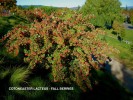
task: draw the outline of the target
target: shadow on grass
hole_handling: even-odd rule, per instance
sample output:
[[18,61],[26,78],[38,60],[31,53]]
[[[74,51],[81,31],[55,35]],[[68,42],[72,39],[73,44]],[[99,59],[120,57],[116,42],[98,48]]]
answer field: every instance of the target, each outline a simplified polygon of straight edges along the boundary
[[11,86],[9,81],[11,76],[11,74],[7,75],[8,76],[1,80],[0,81],[0,87],[2,92],[0,94],[0,100],[6,100],[10,98],[10,100],[46,100],[83,100],[81,99],[86,100],[132,100],[133,98],[133,93],[132,93],[128,91],[124,88],[115,80],[113,78],[109,73],[101,71],[97,71],[93,70],[91,71],[92,75],[91,82],[95,81],[96,80],[98,81],[98,85],[97,83],[96,85],[92,83],[92,85],[93,89],[91,90],[88,89],[87,92],[82,92],[79,87],[74,84],[68,84],[56,83],[50,82],[50,81],[47,75],[48,75],[49,71],[48,72],[42,68],[39,68],[39,67],[35,70],[34,70],[28,79],[28,84],[33,84],[30,86],[50,87],[72,87],[75,89],[71,91],[67,90],[65,91],[58,90],[34,91],[15,91],[10,91],[9,92],[8,87]]
[[117,35],[117,32],[116,31],[112,31],[112,32],[113,35]]
[[133,29],[133,26],[128,26],[129,29]]
[[13,56],[13,54],[9,54],[7,51],[6,47],[3,45],[6,43],[0,43],[0,68],[2,66],[6,68],[10,67],[19,66],[20,65],[27,66],[27,64],[23,62],[23,60],[24,54],[19,52],[18,56]]
[[[56,83],[50,82],[49,76],[50,77],[49,73],[51,72],[50,70],[46,70],[40,66],[38,64],[38,67],[34,70],[30,70],[32,71],[29,78],[28,79],[28,84],[32,83],[32,87],[34,86],[39,87],[37,86],[43,87],[74,87],[74,90],[70,91],[49,90],[43,91],[20,91],[9,91],[9,87],[11,86],[10,81],[10,79],[12,75],[13,67],[16,67],[16,70],[20,64],[22,68],[23,66],[27,67],[28,66],[22,65],[23,61],[22,58],[9,56],[7,52],[6,53],[4,48],[3,48],[1,49],[0,50],[0,58],[4,58],[2,64],[0,64],[0,76],[1,74],[5,76],[2,80],[0,77],[0,90],[1,88],[0,96],[0,100],[42,100],[83,100],[81,99],[86,100],[133,100],[133,93],[130,92],[121,86],[109,73],[105,71],[101,71],[91,70],[91,78],[90,78],[92,85],[93,89],[91,90],[88,89],[87,92],[82,92],[79,87],[74,84],[69,84]],[[97,84],[93,84],[97,79],[98,83]],[[19,73],[15,76],[17,76],[23,73]],[[5,70],[2,72],[1,68]],[[25,86],[27,85],[22,85]],[[9,69],[9,73],[8,71]],[[6,76],[5,74],[6,72]]]
[[93,90],[89,93],[85,95],[88,96],[88,99],[95,100],[132,100],[133,98],[133,93],[130,92],[121,86],[117,80],[115,80],[113,76],[107,72],[98,71],[94,71],[93,74],[95,76],[92,76],[96,78],[94,79],[97,79],[99,83],[98,84],[93,86]]

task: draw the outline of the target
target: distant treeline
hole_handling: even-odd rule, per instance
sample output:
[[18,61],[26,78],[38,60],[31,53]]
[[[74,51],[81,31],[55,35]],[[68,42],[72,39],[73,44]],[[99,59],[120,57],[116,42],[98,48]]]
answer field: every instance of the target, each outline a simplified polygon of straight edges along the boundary
[[50,14],[55,11],[61,8],[57,7],[49,6],[35,5],[30,5],[32,6],[28,5],[30,6],[26,5],[20,6],[21,5],[17,6],[22,9],[31,10],[36,8],[40,8],[44,10],[46,10],[44,11],[48,14]]
[[127,10],[133,9],[133,6],[128,6],[126,7],[121,7],[124,9],[129,9]]

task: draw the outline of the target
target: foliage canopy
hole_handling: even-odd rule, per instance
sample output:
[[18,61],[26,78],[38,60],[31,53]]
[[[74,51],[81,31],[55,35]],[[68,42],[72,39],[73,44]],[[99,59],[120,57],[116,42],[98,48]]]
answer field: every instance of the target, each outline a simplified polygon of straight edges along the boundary
[[6,35],[2,38],[2,41],[7,40],[6,47],[9,53],[13,53],[16,56],[20,55],[19,54],[23,55],[22,58],[24,62],[29,64],[29,68],[32,69],[36,68],[38,66],[44,67],[46,69],[50,69],[51,73],[50,74],[54,77],[49,79],[53,80],[51,81],[58,82],[63,82],[70,84],[74,81],[81,89],[85,91],[87,87],[88,88],[91,88],[91,84],[92,84],[96,83],[91,83],[90,78],[91,76],[90,71],[93,69],[99,69],[99,65],[102,65],[105,59],[106,55],[108,51],[106,50],[108,46],[98,38],[99,34],[104,34],[103,30],[98,29],[94,29],[96,28],[90,23],[88,19],[90,19],[94,16],[83,16],[80,14],[75,13],[77,12],[70,12],[74,14],[73,15],[66,18],[67,13],[65,11],[53,13],[50,16],[44,13],[43,12],[43,11],[39,9],[35,9],[35,11],[33,12],[28,12],[31,13],[37,17],[32,16],[35,18],[31,25],[27,26],[24,26],[20,25],[16,27]]
[[121,10],[120,5],[122,4],[118,1],[120,0],[86,0],[85,4],[84,5],[81,9],[81,12],[86,15],[89,14],[93,14],[95,15],[95,19],[92,20],[92,23],[97,26],[103,27],[107,25],[112,25],[114,20],[116,20],[120,19],[121,15],[120,17]]
[[14,0],[0,0],[0,4],[3,8],[4,6],[4,9],[9,9],[9,11],[12,7],[16,6],[16,2],[18,1]]

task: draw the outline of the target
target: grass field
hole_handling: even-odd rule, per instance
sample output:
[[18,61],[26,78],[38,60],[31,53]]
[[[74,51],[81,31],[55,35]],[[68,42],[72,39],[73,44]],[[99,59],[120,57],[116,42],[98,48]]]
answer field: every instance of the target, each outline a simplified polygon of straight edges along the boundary
[[126,34],[124,39],[129,41],[133,41],[133,30],[126,30],[125,32]]
[[28,24],[27,20],[21,17],[17,16],[10,16],[6,17],[0,17],[0,38],[10,30],[15,26],[19,24]]
[[[124,40],[133,41],[133,30],[126,29],[125,32],[125,36],[123,38]],[[107,35],[117,38],[116,35],[112,34],[112,30],[113,32],[112,28],[111,30],[106,30],[106,31],[108,34]]]
[[[133,70],[133,61],[132,63],[133,59],[133,52],[131,52],[131,44],[127,44],[124,42],[122,41],[121,43],[118,39],[117,41],[117,36],[112,34],[111,31],[113,30],[106,30],[107,34],[106,35],[105,41],[111,46],[112,46],[120,51],[120,53],[118,54],[111,55],[113,56],[119,59],[121,59],[119,60],[129,68]],[[123,37],[124,40],[133,41],[133,30],[125,30],[126,33],[124,34],[126,34],[124,38]]]

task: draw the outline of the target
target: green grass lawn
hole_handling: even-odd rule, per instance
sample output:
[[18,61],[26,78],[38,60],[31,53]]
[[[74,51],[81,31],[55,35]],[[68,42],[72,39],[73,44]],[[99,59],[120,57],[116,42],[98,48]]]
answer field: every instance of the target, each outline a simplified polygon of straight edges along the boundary
[[133,41],[133,30],[125,30],[126,35],[125,35],[124,39],[129,41]]
[[[131,44],[127,44],[123,42],[121,42],[117,40],[117,36],[112,34],[111,33],[112,30],[106,30],[107,34],[106,33],[105,41],[111,46],[112,46],[120,51],[120,53],[119,54],[115,54],[111,55],[113,56],[120,59],[127,67],[133,70],[133,61],[132,63],[133,59],[133,52],[131,52]],[[124,40],[133,41],[133,30],[126,30],[126,34],[124,38],[123,37]]]
[[[133,30],[126,29],[125,32],[125,36],[123,38],[124,40],[133,41]],[[112,31],[114,30],[104,30],[109,34],[106,34],[117,38],[116,35],[112,34]]]
[[1,17],[0,18],[0,38],[4,35],[16,25],[21,24],[28,24],[27,20],[19,16],[13,15],[15,16]]

